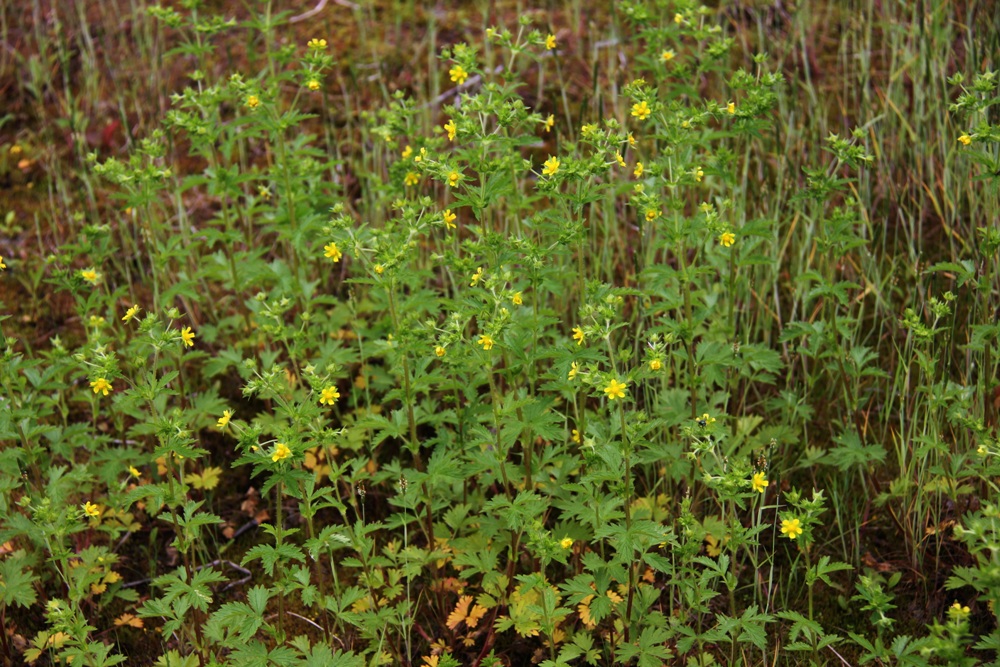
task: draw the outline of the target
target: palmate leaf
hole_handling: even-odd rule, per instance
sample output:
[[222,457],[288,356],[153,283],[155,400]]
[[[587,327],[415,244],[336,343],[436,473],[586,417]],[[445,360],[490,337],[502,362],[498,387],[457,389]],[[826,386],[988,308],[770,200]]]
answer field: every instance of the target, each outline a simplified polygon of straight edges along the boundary
[[287,543],[283,543],[279,546],[265,545],[258,545],[249,550],[241,562],[241,566],[257,559],[261,560],[269,576],[273,575],[274,567],[279,560],[284,562],[291,561],[305,562],[305,554],[297,546]]
[[36,599],[36,592],[32,583],[38,580],[29,567],[26,571],[23,566],[24,561],[23,552],[18,552],[12,556],[0,561],[0,598],[5,606],[9,606],[13,604],[26,608],[32,605]]

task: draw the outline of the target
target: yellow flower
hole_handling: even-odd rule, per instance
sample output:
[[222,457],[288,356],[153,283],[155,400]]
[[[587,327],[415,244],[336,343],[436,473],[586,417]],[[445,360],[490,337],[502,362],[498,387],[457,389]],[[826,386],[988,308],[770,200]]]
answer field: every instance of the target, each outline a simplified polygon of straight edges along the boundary
[[736,112],[736,107],[734,102],[729,102],[727,106],[727,111],[730,115],[734,115]]
[[455,171],[451,171],[448,175],[448,185],[455,188],[461,179],[461,174]]
[[581,133],[585,138],[596,133],[598,128],[597,124],[584,124],[581,128]]
[[267,202],[271,197],[271,193],[268,187],[262,185],[258,187],[258,195]]
[[662,364],[661,359],[655,358],[649,361],[649,366],[652,371],[657,371],[662,368]]
[[512,297],[512,303],[515,305],[523,305],[522,292],[519,291],[514,293]]
[[567,536],[560,541],[560,545],[562,549],[566,550],[570,549],[573,545],[573,540]]
[[716,422],[715,418],[710,416],[708,413],[704,413],[698,420],[699,423],[703,428]]
[[490,335],[484,334],[479,337],[481,338],[476,342],[484,348],[482,349],[489,351],[494,345],[494,341]]
[[627,386],[627,383],[620,382],[616,379],[612,379],[603,390],[606,394],[609,400],[613,400],[625,397],[625,390]]
[[581,327],[575,327],[572,329],[573,333],[573,339],[577,341],[578,346],[583,345],[585,335]]
[[579,372],[579,364],[575,361],[571,363],[571,367],[568,374],[568,380],[574,380]]
[[789,538],[793,540],[803,534],[803,529],[800,521],[797,517],[792,519],[786,519],[782,521],[781,528],[781,533]]
[[447,229],[453,229],[457,227],[454,222],[457,218],[456,214],[452,213],[451,209],[446,209],[443,215],[443,221]]
[[426,157],[427,153],[426,148],[421,147],[419,155],[418,154],[415,158],[414,156],[414,162],[421,162],[424,157]]
[[645,100],[638,103],[634,104],[631,111],[631,115],[641,120],[644,120],[650,116],[651,110],[646,101]]
[[651,222],[656,219],[659,215],[659,211],[651,208],[646,210],[645,215],[646,220]]
[[443,126],[447,133],[448,139],[451,141],[455,139],[457,128],[455,124],[453,119],[449,119],[449,121]]
[[321,39],[313,38],[307,43],[307,47],[313,50],[322,50],[326,49],[327,45],[327,41],[325,39]]
[[99,279],[99,274],[96,270],[92,269],[80,270],[80,276],[85,280],[92,284],[96,284]]
[[554,176],[558,171],[560,165],[560,161],[554,156],[550,156],[544,163],[543,174],[547,176]]
[[307,87],[312,91],[316,91],[320,88],[320,84],[318,80],[314,79],[310,79],[307,83]]
[[217,428],[221,429],[225,428],[229,423],[233,413],[229,410],[224,410],[222,417],[219,418],[217,422]]
[[681,13],[675,13],[674,20],[675,23],[679,25],[683,22],[684,19]]
[[475,287],[476,285],[482,277],[484,272],[482,267],[478,267],[474,273],[471,278],[470,287]]
[[381,264],[376,264],[374,267],[374,271],[378,274],[380,275],[384,273],[385,267]]
[[416,172],[410,171],[406,175],[404,179],[404,185],[408,187],[414,186],[418,184],[420,180],[419,176]]
[[752,477],[751,483],[753,490],[763,494],[769,484],[763,471],[757,471]]
[[122,318],[122,322],[127,322],[133,319],[141,309],[137,304],[127,309],[126,314]]
[[407,145],[402,152],[401,156],[404,160],[408,159],[412,156],[413,150],[411,146]]
[[703,170],[699,167],[695,170],[694,174],[696,182],[701,182],[704,175],[704,174]]
[[324,256],[331,259],[335,263],[340,261],[342,257],[342,253],[334,241],[324,246]]
[[141,477],[141,473],[138,469],[133,466],[129,466],[129,472],[133,477],[137,478]]
[[632,133],[628,133],[627,140],[630,147],[635,147],[637,143],[637,142]]
[[96,328],[101,326],[106,322],[105,318],[95,315],[91,315],[89,319],[89,325]]
[[291,450],[286,444],[278,442],[280,443],[276,443],[275,450],[271,457],[272,461],[275,462],[285,459],[291,456]]
[[955,622],[962,622],[968,617],[971,611],[969,607],[961,605],[958,601],[955,601],[953,605],[948,610],[948,615],[951,620]]
[[333,406],[340,397],[340,394],[335,386],[330,385],[324,388],[321,393],[320,402],[322,404]]
[[972,137],[967,133],[963,133],[958,139],[959,142],[966,146],[970,145],[972,141]]
[[0,257],[0,270],[4,270],[8,267],[7,266],[3,261],[3,257],[1,255]]
[[260,103],[260,98],[256,95],[249,95],[246,99],[244,104],[248,108],[252,109],[256,109]]
[[712,205],[706,202],[702,202],[699,206],[699,208],[702,212],[706,214],[710,213],[713,209],[712,210]]
[[644,171],[644,167],[642,162],[638,162],[633,172],[635,177],[641,177]]
[[615,156],[616,160],[616,161],[620,167],[625,168],[626,164],[620,152],[616,152]]
[[102,508],[98,505],[92,503],[88,501],[83,506],[83,511],[87,516],[96,518],[100,516]]
[[555,122],[555,118],[553,114],[550,114],[544,122],[544,128],[545,132],[550,132],[554,126]]
[[90,386],[92,387],[95,394],[100,393],[106,397],[113,388],[112,383],[102,377],[94,381],[90,382]]
[[735,235],[732,232],[728,231],[722,233],[719,237],[719,243],[726,248],[730,247],[734,244],[736,239]]
[[185,346],[190,347],[194,347],[194,342],[195,334],[191,328],[192,327],[184,327],[181,332],[181,338]]
[[461,65],[456,64],[449,70],[450,80],[460,85],[466,81],[469,75]]
[[661,54],[661,62],[666,63],[670,61],[675,57],[675,53],[671,50],[664,50]]
[[439,345],[435,347],[435,355],[440,358],[441,357],[445,356],[446,352],[446,348],[440,345]]
[[556,49],[557,45],[556,39],[553,34],[549,34],[545,39],[545,48],[548,50],[552,50]]
[[578,429],[573,429],[572,432],[571,438],[573,442],[578,444],[582,442],[582,437]]

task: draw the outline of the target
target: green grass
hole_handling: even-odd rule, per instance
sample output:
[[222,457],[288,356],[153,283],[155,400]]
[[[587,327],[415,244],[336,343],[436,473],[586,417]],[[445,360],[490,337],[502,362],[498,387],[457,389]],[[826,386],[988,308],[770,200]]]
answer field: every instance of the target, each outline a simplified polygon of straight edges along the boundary
[[0,6],[0,86],[10,101],[0,113],[0,187],[4,188],[0,314],[6,345],[0,364],[0,651],[7,664],[142,665],[622,665],[992,664],[997,652],[998,303],[1000,133],[995,74],[998,33],[988,3],[751,3],[704,9],[690,2],[425,5],[413,2],[334,3],[284,10],[281,3],[180,2],[170,6],[106,0]]

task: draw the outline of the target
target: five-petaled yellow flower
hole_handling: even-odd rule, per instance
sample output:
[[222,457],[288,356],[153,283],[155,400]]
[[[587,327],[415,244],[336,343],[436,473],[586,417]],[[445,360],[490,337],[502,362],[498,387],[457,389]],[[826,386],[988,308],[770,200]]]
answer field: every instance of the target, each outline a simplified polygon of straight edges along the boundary
[[325,39],[321,39],[313,38],[307,43],[307,47],[314,50],[321,50],[326,49],[327,45],[327,41]]
[[734,234],[730,230],[722,233],[719,237],[719,243],[723,246],[727,248],[732,246],[735,242],[736,238]]
[[675,23],[679,25],[683,22],[684,18],[681,13],[675,13],[674,20]]
[[142,473],[136,468],[133,466],[129,466],[129,474],[136,478],[140,478]]
[[0,257],[0,270],[4,270],[8,267],[7,266],[3,261],[3,257],[1,255]]
[[105,378],[101,377],[89,383],[95,394],[100,393],[104,396],[107,396],[113,389],[112,383]]
[[963,133],[958,139],[959,142],[966,146],[970,145],[972,142],[972,138],[968,133]]
[[736,112],[736,107],[734,102],[729,102],[727,106],[727,111],[730,115],[734,115]]
[[455,171],[453,171],[448,174],[448,185],[451,187],[456,187],[461,179],[461,174]]
[[644,167],[642,162],[637,162],[636,166],[633,173],[636,178],[641,177],[644,171]]
[[450,141],[454,140],[457,132],[457,127],[453,119],[449,119],[449,121],[443,126],[447,133],[448,138]]
[[122,318],[122,322],[128,322],[134,318],[138,313],[141,309],[137,304],[127,309],[125,314]]
[[616,152],[615,157],[616,161],[620,167],[625,168],[626,164],[620,152]]
[[324,388],[321,393],[320,402],[322,404],[333,406],[340,397],[340,393],[335,386],[330,385]]
[[671,61],[675,57],[675,53],[671,50],[664,50],[661,54],[661,61],[665,63]]
[[557,173],[560,166],[560,161],[555,156],[551,156],[543,163],[543,174],[547,176],[553,176]]
[[701,182],[703,177],[704,177],[704,171],[699,167],[695,170],[694,174],[696,182]]
[[769,484],[763,471],[757,471],[752,477],[751,484],[753,490],[763,494]]
[[631,111],[631,115],[643,121],[651,115],[651,109],[645,100],[641,101],[641,102],[634,104]]
[[461,65],[456,64],[449,70],[450,80],[461,85],[468,79],[469,74],[464,69]]
[[342,253],[334,241],[324,246],[324,256],[330,259],[335,263],[340,261],[342,257]]
[[573,333],[573,339],[577,341],[578,346],[583,345],[585,335],[581,327],[575,327],[572,329]]
[[554,126],[555,122],[555,118],[553,114],[550,114],[544,122],[544,126],[545,132],[550,132]]
[[571,363],[571,367],[568,374],[568,380],[574,380],[579,372],[579,364],[575,361]]
[[716,419],[708,414],[709,413],[704,413],[698,420],[701,426],[707,426],[712,424],[716,422]]
[[782,521],[781,528],[781,533],[789,538],[793,540],[803,534],[803,529],[800,521],[797,517],[792,519],[786,519]]
[[217,428],[221,429],[225,428],[229,423],[232,416],[232,412],[228,409],[224,411],[222,417],[219,418],[217,422]]
[[185,346],[190,347],[194,347],[194,339],[196,335],[190,327],[184,327],[181,332],[181,338]]
[[545,40],[545,48],[549,50],[554,50],[557,46],[556,37],[552,34],[548,34]]
[[439,345],[435,347],[435,355],[440,358],[441,357],[445,356],[446,352],[446,348],[440,345]]
[[573,429],[571,434],[571,438],[574,443],[580,444],[582,441],[582,437],[578,429]]
[[566,550],[570,549],[573,545],[573,541],[570,537],[565,537],[560,541],[560,545],[562,549]]
[[83,506],[83,510],[85,515],[96,518],[100,516],[101,512],[101,507],[88,501]]
[[93,284],[97,283],[99,279],[99,275],[97,271],[93,269],[80,270],[80,276],[85,280]]
[[418,184],[420,180],[419,176],[416,172],[410,171],[406,175],[404,179],[404,185],[408,187],[414,186]]
[[491,336],[486,334],[482,334],[476,344],[482,345],[483,349],[489,351],[494,345],[494,341]]
[[659,215],[659,211],[651,208],[646,210],[645,215],[646,220],[651,222],[656,219]]
[[407,145],[401,153],[402,160],[408,159],[412,156],[413,150],[411,146]]
[[318,80],[314,79],[310,79],[307,83],[307,87],[312,91],[316,91],[320,88],[320,84]]
[[286,444],[278,442],[280,443],[276,443],[275,449],[271,457],[273,462],[278,462],[291,456],[291,450]]
[[475,287],[479,281],[482,277],[484,272],[482,267],[478,267],[474,273],[471,278],[470,287]]
[[514,293],[512,297],[512,303],[515,305],[523,305],[522,292],[519,291]]
[[604,389],[608,399],[613,401],[614,400],[625,397],[625,390],[627,386],[627,383],[620,382],[616,379],[612,379]]
[[659,371],[662,367],[662,361],[658,358],[650,359],[649,366],[652,371]]
[[252,109],[256,109],[260,103],[260,98],[256,95],[249,95],[246,99],[244,104],[248,108]]
[[457,227],[454,222],[457,218],[456,214],[452,213],[451,209],[446,209],[442,216],[446,229],[453,229]]
[[374,267],[374,271],[378,274],[380,275],[384,273],[385,267],[381,264],[376,264]]

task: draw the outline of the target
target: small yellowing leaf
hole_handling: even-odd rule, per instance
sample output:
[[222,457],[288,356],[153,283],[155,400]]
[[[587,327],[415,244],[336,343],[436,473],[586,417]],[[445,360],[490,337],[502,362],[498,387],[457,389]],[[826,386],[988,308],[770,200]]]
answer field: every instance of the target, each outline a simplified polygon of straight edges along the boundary
[[212,490],[218,485],[221,478],[222,469],[217,467],[208,467],[200,474],[189,474],[186,478],[195,489],[204,490]]
[[144,624],[143,620],[128,613],[123,614],[114,621],[115,626],[120,627],[125,625],[137,628],[142,628]]
[[485,607],[476,603],[470,611],[465,621],[467,626],[471,629],[476,627],[479,621],[485,614],[489,610]]
[[91,592],[96,595],[96,594],[100,594],[104,593],[107,589],[107,585],[103,583],[96,583],[91,585]]
[[455,630],[461,622],[465,620],[468,614],[469,607],[473,600],[473,596],[461,596],[456,604],[455,608],[451,614],[447,618],[446,624],[450,629]]

